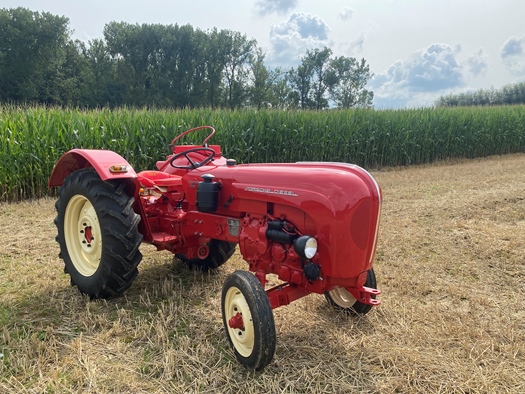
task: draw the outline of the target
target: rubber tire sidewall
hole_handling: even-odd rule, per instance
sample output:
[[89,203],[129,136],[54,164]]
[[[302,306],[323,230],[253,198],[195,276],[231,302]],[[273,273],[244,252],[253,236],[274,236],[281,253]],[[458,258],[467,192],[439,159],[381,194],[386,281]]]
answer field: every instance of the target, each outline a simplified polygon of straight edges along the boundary
[[[272,360],[276,349],[276,335],[274,318],[272,309],[267,294],[259,280],[250,272],[240,270],[233,273],[227,277],[224,283],[222,291],[221,303],[223,322],[226,332],[228,340],[234,351],[237,360],[248,369],[260,371],[266,367]],[[254,345],[252,353],[247,357],[242,356],[236,349],[230,337],[228,323],[225,308],[225,300],[227,292],[231,287],[235,287],[241,292],[245,299],[251,312],[254,331]]]
[[[126,195],[123,184],[102,181],[94,169],[90,168],[76,171],[67,177],[59,191],[59,198],[56,203],[57,216],[55,222],[59,234],[56,239],[60,246],[60,257],[64,260],[65,270],[71,277],[72,285],[76,285],[81,293],[89,295],[91,299],[100,298],[110,298],[119,296],[127,289],[138,274],[137,267],[141,260],[142,256],[138,248],[142,241],[142,236],[138,231],[138,224],[141,218],[132,209],[134,198]],[[64,222],[68,203],[75,195],[80,195],[86,198],[93,206],[97,215],[100,227],[102,240],[102,251],[99,265],[96,271],[90,276],[85,276],[78,271],[74,264],[68,251],[65,239]]]

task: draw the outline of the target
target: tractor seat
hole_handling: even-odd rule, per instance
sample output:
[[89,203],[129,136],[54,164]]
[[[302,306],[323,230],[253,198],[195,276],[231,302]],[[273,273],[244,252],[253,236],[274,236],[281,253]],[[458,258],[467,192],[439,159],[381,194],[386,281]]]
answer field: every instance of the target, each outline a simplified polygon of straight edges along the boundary
[[153,187],[168,188],[182,186],[182,177],[178,175],[166,173],[161,171],[155,171],[143,171],[137,174],[137,178],[142,187]]

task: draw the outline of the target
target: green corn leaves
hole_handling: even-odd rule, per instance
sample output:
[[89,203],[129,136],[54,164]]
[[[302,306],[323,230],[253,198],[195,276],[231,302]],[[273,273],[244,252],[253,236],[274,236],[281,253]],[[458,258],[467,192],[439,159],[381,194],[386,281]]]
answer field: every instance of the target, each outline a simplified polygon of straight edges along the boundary
[[[225,156],[236,159],[239,163],[314,161],[336,161],[352,163],[369,168],[427,163],[448,158],[468,158],[525,151],[525,106],[440,108],[377,111],[364,109],[323,111],[243,110],[236,111],[203,109],[193,110],[100,109],[88,111],[38,107],[17,107],[5,106],[0,108],[0,201],[10,201],[44,196],[49,193],[47,182],[54,165],[63,153],[72,148],[110,149],[125,157],[137,171],[154,168],[154,163],[169,154],[168,145],[175,136],[188,129],[203,125],[215,126],[217,132],[210,143],[221,145]],[[200,144],[207,134],[206,129],[182,138],[181,144]]]

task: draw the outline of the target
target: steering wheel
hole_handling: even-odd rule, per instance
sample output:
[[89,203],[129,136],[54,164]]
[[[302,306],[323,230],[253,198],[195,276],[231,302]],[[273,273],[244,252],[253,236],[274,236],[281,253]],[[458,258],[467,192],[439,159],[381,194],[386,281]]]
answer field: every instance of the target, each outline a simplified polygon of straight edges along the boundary
[[[186,150],[187,151],[180,152],[174,155],[170,160],[170,165],[175,168],[180,169],[195,169],[200,167],[212,161],[215,154],[215,151],[211,148],[204,146],[202,147],[198,147]],[[197,152],[199,151],[204,152],[209,155],[203,160],[199,162],[192,160],[188,154],[193,152]],[[183,156],[186,158],[190,164],[186,165],[178,165],[174,164],[175,160]]]
[[179,139],[188,134],[201,129],[208,129],[212,130],[210,134],[204,139],[202,145],[203,147],[207,147],[207,143],[210,138],[215,134],[215,129],[211,126],[200,126],[195,128],[187,130],[176,137],[174,138],[169,146],[172,153],[176,154],[175,149],[175,142],[179,140]]

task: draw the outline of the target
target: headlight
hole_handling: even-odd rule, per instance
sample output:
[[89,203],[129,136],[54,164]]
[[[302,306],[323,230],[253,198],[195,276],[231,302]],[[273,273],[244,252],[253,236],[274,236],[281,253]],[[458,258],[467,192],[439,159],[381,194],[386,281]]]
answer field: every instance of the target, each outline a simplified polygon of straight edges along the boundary
[[317,243],[316,239],[310,236],[305,235],[300,237],[295,240],[294,245],[294,249],[297,254],[303,258],[309,260],[314,256],[317,251]]

